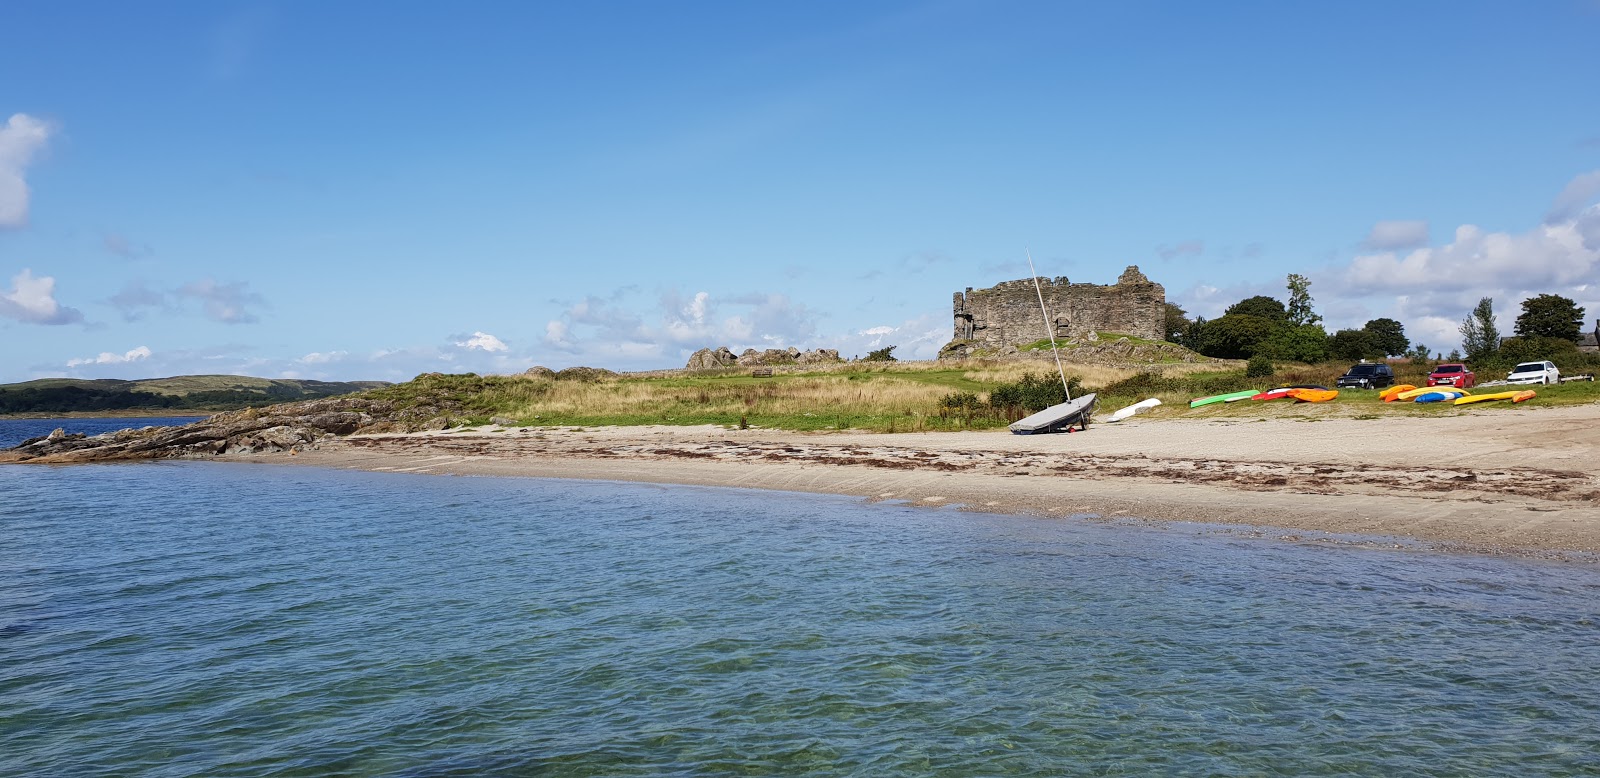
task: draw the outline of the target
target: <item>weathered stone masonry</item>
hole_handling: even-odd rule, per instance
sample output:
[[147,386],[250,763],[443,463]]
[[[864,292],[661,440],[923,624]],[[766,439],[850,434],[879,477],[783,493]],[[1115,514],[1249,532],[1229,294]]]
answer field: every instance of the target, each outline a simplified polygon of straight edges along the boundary
[[[1052,318],[1056,339],[1082,339],[1092,332],[1119,333],[1152,340],[1164,339],[1165,289],[1144,276],[1136,266],[1128,266],[1114,286],[1069,282],[1068,278],[1040,279],[1040,289]],[[1003,282],[993,287],[954,293],[954,341],[969,341],[972,348],[998,349],[1008,345],[1023,346],[1048,337],[1032,278]]]

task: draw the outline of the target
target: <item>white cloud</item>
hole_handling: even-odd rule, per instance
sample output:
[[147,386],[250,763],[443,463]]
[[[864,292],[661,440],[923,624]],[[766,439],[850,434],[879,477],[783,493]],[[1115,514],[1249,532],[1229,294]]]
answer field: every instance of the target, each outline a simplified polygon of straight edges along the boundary
[[110,352],[102,352],[94,358],[75,358],[67,360],[66,367],[71,368],[86,365],[110,365],[123,364],[145,360],[151,357],[153,352],[147,347],[141,345],[120,355]]
[[1541,293],[1561,294],[1592,312],[1600,312],[1600,205],[1590,201],[1600,196],[1600,170],[1576,176],[1557,196],[1544,222],[1523,232],[1487,231],[1470,223],[1456,228],[1449,243],[1406,251],[1383,251],[1356,256],[1346,265],[1317,276],[1313,291],[1325,305],[1331,328],[1362,325],[1358,320],[1340,321],[1339,311],[1357,311],[1369,304],[1375,315],[1390,316],[1405,323],[1411,339],[1425,343],[1435,352],[1453,350],[1460,342],[1459,325],[1481,297],[1493,298],[1499,328],[1509,335],[1523,300]]
[[303,364],[310,365],[321,365],[333,363],[345,359],[348,355],[348,351],[338,350],[329,352],[311,352],[300,358],[298,361]]
[[83,317],[80,311],[60,304],[54,297],[55,278],[46,276],[35,277],[28,268],[12,278],[12,288],[8,291],[0,291],[0,316],[28,323],[55,325],[74,323],[82,321]]
[[481,350],[487,352],[509,352],[509,347],[498,338],[493,335],[476,330],[471,336],[454,336],[454,345],[467,350]]
[[1427,245],[1429,238],[1429,229],[1427,221],[1378,221],[1371,229],[1362,244],[1365,248],[1373,250],[1390,250],[1415,248]]
[[39,151],[44,148],[53,130],[48,123],[22,113],[11,115],[5,126],[0,128],[0,228],[20,228],[28,223],[30,191],[23,175]]
[[187,284],[177,290],[176,295],[201,301],[206,315],[216,321],[231,324],[258,322],[259,317],[246,306],[264,305],[265,301],[259,294],[249,291],[247,282],[220,283],[208,278]]

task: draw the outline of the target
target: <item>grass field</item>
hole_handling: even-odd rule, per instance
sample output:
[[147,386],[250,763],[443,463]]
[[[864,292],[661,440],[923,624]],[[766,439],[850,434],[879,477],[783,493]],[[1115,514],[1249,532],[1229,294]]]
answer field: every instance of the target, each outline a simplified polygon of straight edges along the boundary
[[[536,426],[725,425],[809,431],[855,429],[896,432],[999,428],[1012,419],[983,407],[976,411],[941,409],[941,400],[953,393],[972,393],[983,403],[991,391],[1031,373],[1055,379],[1053,361],[1013,361],[856,363],[824,366],[794,366],[778,370],[770,377],[753,377],[748,368],[689,373],[669,372],[621,376],[586,382],[515,376],[427,376],[374,393],[402,406],[437,407],[455,423],[484,424],[496,417]],[[1247,379],[1237,363],[1155,364],[1143,369],[1080,364],[1066,364],[1067,375],[1078,378],[1086,391],[1101,391],[1101,414],[1149,397],[1161,398],[1163,406],[1148,414],[1157,417],[1380,417],[1387,414],[1428,414],[1468,412],[1447,404],[1381,403],[1375,391],[1346,390],[1333,403],[1315,404],[1244,402],[1189,410],[1186,403],[1196,397],[1251,388],[1262,390],[1286,384],[1332,384],[1348,364],[1284,367],[1274,377]],[[1541,388],[1538,400],[1523,405],[1499,404],[1509,409],[1600,401],[1600,385],[1587,383]],[[1423,384],[1420,366],[1414,377],[1401,365],[1401,382]]]

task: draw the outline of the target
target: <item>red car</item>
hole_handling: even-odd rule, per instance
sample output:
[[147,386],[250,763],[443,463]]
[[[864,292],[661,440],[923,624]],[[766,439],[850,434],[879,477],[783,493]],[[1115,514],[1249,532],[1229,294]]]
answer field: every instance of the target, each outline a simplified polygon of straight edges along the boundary
[[1463,364],[1457,363],[1448,363],[1437,366],[1427,378],[1427,386],[1452,386],[1463,389],[1473,387],[1476,383],[1475,374]]

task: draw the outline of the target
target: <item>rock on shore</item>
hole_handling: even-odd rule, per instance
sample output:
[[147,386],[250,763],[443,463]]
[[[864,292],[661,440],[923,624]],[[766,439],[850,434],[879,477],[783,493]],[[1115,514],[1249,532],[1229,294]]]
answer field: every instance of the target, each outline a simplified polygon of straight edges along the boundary
[[188,425],[124,430],[92,436],[65,433],[59,429],[48,435],[29,440],[9,450],[0,451],[0,462],[62,463],[142,459],[207,457],[223,453],[264,453],[308,447],[327,436],[348,434],[378,422],[392,411],[390,404],[363,398],[338,397],[223,413]]

